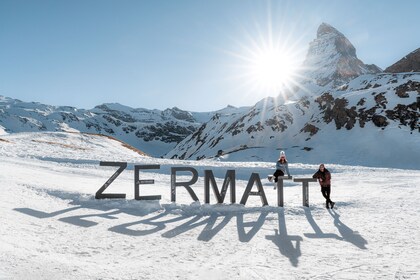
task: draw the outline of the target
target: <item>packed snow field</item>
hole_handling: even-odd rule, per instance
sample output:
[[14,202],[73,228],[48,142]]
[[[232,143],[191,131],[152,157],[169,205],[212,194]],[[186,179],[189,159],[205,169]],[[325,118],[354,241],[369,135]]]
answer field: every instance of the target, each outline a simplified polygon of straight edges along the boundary
[[[297,183],[285,180],[284,207],[277,207],[277,192],[265,177],[274,171],[275,163],[199,161],[181,161],[144,157],[115,140],[99,136],[73,133],[19,133],[0,136],[1,187],[0,206],[0,279],[262,279],[420,279],[420,249],[419,200],[420,170],[409,170],[325,164],[332,173],[332,200],[336,202],[336,209],[326,209],[317,183],[310,183],[309,207],[302,207],[302,186]],[[236,204],[230,204],[229,189],[224,204],[216,204],[216,198],[210,193],[210,204],[204,204],[204,170],[213,170],[220,189],[226,172],[231,169],[236,171]],[[199,179],[192,187],[201,202],[194,202],[182,186],[176,189],[177,201],[172,204],[170,188],[171,180],[170,167],[190,166],[198,171]],[[100,166],[99,161],[123,161],[129,163],[128,167],[110,186],[104,193],[126,193],[126,199],[95,199],[95,193],[118,168]],[[134,164],[160,165],[160,169],[141,171],[140,179],[154,179],[154,185],[141,185],[141,195],[162,195],[161,201],[134,201]],[[250,196],[244,206],[239,203],[250,176],[254,171],[260,175],[269,205],[263,207],[258,196]],[[295,178],[310,177],[317,169],[317,165],[290,162],[290,171]],[[191,173],[177,175],[177,181],[191,180]]]

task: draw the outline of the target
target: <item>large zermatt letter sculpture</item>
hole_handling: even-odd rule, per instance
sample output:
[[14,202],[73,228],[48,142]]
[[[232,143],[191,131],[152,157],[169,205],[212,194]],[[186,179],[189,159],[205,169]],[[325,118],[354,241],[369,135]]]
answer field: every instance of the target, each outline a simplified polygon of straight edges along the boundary
[[[199,200],[197,196],[190,186],[196,183],[198,179],[198,174],[197,170],[191,167],[172,167],[171,170],[171,200],[172,202],[176,202],[176,187],[181,186],[185,187],[188,192],[194,201],[198,201]],[[190,181],[186,182],[177,182],[176,179],[176,172],[178,171],[182,172],[185,171],[193,173],[193,177]]]
[[205,178],[204,179],[204,186],[205,190],[204,194],[205,198],[205,203],[210,203],[210,183],[211,183],[214,195],[216,196],[218,203],[223,203],[225,198],[228,186],[231,185],[230,192],[230,199],[232,204],[236,202],[235,178],[235,170],[228,170],[225,177],[222,187],[221,192],[219,192],[213,173],[211,170],[205,170],[204,173]]
[[[262,185],[261,180],[258,173],[252,173],[247,186],[242,197],[240,204],[241,204],[245,205],[247,200],[250,194],[251,195],[260,196],[263,206],[269,205]],[[251,191],[253,186],[256,181],[258,190],[257,192],[253,192]]]
[[126,194],[118,194],[114,193],[114,194],[111,193],[107,194],[103,194],[103,191],[110,186],[115,179],[124,171],[127,166],[127,162],[104,162],[100,161],[100,166],[120,166],[120,167],[104,184],[96,193],[95,197],[96,199],[115,198],[126,198]]
[[135,165],[134,168],[134,187],[135,199],[138,200],[159,200],[161,199],[161,195],[144,196],[140,196],[140,190],[139,185],[142,184],[154,184],[154,180],[153,179],[145,180],[140,180],[140,176],[139,173],[140,169],[160,169],[160,165]]

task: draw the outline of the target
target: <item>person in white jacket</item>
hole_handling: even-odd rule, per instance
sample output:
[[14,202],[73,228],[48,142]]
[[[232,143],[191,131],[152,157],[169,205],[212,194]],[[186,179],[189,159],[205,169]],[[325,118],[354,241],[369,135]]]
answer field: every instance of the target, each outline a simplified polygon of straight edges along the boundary
[[286,172],[289,177],[290,175],[290,174],[288,166],[288,162],[284,151],[281,151],[280,153],[280,157],[276,163],[276,170],[273,175],[272,178],[274,178],[274,182],[277,182],[279,176],[284,176]]

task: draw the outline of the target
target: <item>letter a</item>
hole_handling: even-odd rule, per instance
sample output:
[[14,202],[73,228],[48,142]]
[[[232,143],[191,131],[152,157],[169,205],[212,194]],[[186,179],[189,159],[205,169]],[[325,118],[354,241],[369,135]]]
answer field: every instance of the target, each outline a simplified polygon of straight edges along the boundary
[[[260,196],[263,206],[269,205],[268,204],[267,199],[264,190],[262,186],[261,180],[258,173],[252,173],[247,186],[245,190],[242,198],[240,202],[240,204],[241,204],[245,205],[249,195],[253,195]],[[257,184],[258,192],[253,192],[251,191],[253,186],[256,181]]]

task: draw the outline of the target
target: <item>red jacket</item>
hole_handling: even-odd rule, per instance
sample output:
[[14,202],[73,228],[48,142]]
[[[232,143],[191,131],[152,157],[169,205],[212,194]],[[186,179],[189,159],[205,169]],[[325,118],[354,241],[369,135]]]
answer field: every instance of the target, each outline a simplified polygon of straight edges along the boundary
[[327,185],[331,185],[331,176],[330,172],[326,169],[324,169],[324,172],[321,172],[321,170],[319,170],[313,175],[313,179],[314,178],[318,179],[319,183],[320,183],[321,187],[326,187]]

